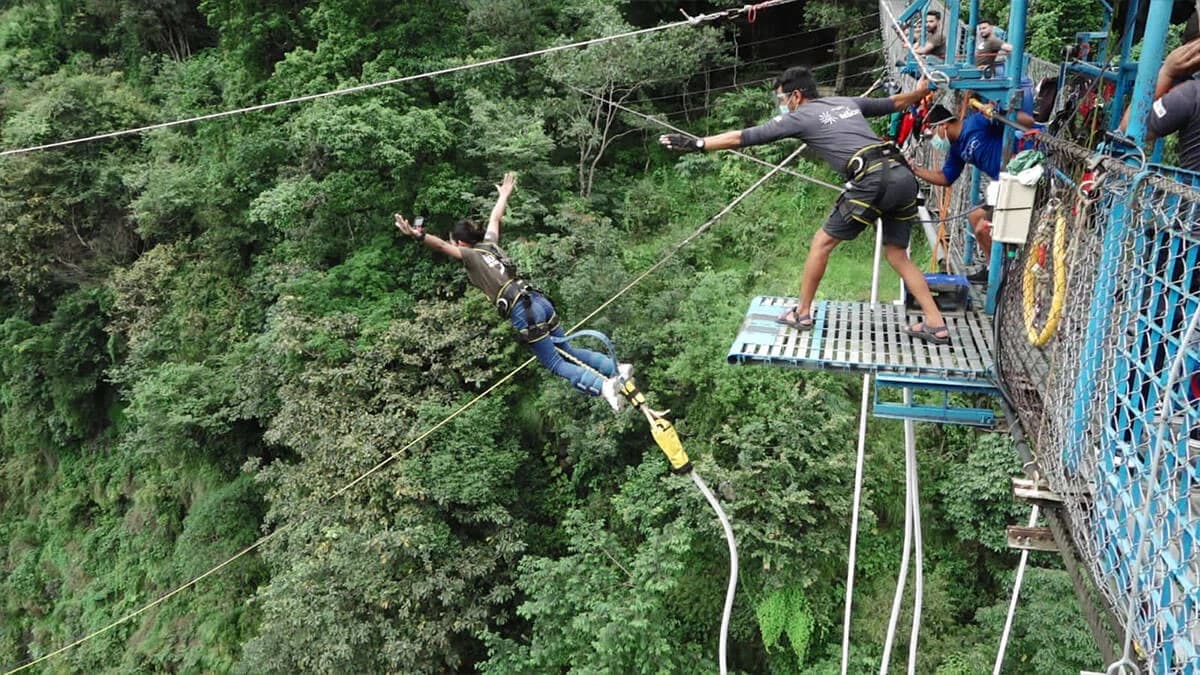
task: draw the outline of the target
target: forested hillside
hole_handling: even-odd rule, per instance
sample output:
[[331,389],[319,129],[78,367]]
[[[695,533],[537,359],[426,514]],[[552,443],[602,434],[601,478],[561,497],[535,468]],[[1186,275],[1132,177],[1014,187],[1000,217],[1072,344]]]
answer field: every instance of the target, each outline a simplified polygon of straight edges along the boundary
[[[284,526],[266,545],[171,599],[43,664],[46,672],[713,673],[728,561],[718,522],[688,481],[671,475],[639,416],[614,413],[538,368],[531,367],[366,481],[341,489],[519,365],[527,354],[460,269],[397,233],[391,213],[421,214],[439,235],[461,216],[485,217],[505,170],[521,176],[505,222],[505,246],[571,323],[589,313],[764,173],[762,168],[728,155],[670,157],[656,147],[657,130],[576,93],[571,86],[615,97],[699,133],[759,123],[774,110],[764,78],[797,61],[824,64],[823,77],[857,91],[874,79],[872,59],[834,63],[878,47],[877,34],[811,52],[813,43],[877,30],[873,3],[811,4],[743,21],[674,29],[609,44],[164,130],[0,158],[0,666],[6,671],[108,625]],[[590,324],[611,334],[655,407],[670,409],[690,455],[732,514],[743,566],[731,633],[731,666],[745,673],[837,672],[859,392],[854,378],[725,365],[724,356],[751,295],[794,293],[802,256],[836,193],[781,175]],[[12,0],[0,14],[0,148],[23,147],[409,75],[679,19],[676,3],[555,0],[244,2],[236,0]],[[1004,546],[1004,525],[1026,517],[1007,490],[1020,462],[1005,436],[927,426],[920,431],[927,576],[920,672],[975,673],[991,669],[1016,559]],[[903,534],[903,462],[898,423],[872,421],[854,630],[854,669],[877,670]],[[1065,575],[1048,556],[1029,572],[1009,656],[1012,672],[1066,673],[1097,665]],[[872,242],[868,236],[835,253],[822,296],[865,300]],[[756,152],[777,162],[791,149],[784,144]],[[795,168],[834,181],[813,162]]]

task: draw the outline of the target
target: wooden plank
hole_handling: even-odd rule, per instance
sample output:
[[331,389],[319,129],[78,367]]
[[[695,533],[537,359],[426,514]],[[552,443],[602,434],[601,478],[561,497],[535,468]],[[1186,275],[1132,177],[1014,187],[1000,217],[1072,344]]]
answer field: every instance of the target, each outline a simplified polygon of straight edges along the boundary
[[1011,525],[1006,528],[1008,547],[1021,550],[1057,552],[1058,548],[1050,529],[1046,527],[1024,527]]
[[1062,504],[1062,498],[1051,490],[1048,483],[1044,480],[1036,482],[1030,479],[1018,477],[1012,477],[1012,491],[1015,499],[1036,504],[1058,506]]

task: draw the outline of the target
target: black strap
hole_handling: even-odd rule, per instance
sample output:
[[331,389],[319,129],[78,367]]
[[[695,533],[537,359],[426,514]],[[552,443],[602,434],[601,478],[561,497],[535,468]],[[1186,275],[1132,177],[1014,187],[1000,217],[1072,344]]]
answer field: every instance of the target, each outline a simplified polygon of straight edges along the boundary
[[516,339],[519,344],[526,345],[537,342],[545,338],[555,331],[561,324],[556,312],[547,320],[527,327],[517,331]]
[[497,296],[495,303],[497,310],[502,318],[508,318],[513,308],[518,301],[523,301],[528,309],[531,305],[530,293],[536,290],[522,279],[511,279],[501,288]]

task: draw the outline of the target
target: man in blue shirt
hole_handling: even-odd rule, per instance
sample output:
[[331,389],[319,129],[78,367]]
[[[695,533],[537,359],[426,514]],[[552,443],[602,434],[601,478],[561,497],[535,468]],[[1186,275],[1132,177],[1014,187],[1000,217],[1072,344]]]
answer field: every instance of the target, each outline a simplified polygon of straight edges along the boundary
[[[991,120],[981,112],[971,112],[961,121],[940,103],[932,109],[926,119],[925,126],[934,149],[946,156],[942,169],[936,170],[913,166],[916,177],[932,185],[948,187],[959,178],[967,164],[974,165],[992,180],[998,180],[1002,162],[1005,127],[999,121]],[[985,283],[987,279],[987,266],[992,244],[990,216],[992,207],[981,206],[968,213],[968,219],[983,252],[984,268],[968,277],[973,283]],[[1018,120],[1020,124],[1032,127],[1034,122],[1027,112],[1018,112]]]

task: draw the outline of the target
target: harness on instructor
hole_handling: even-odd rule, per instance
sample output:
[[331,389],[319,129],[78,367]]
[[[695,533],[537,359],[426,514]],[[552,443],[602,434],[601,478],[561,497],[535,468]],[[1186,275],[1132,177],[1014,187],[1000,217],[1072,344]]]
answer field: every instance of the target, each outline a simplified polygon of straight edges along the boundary
[[881,172],[880,183],[873,201],[878,202],[886,189],[890,166],[894,162],[898,163],[911,171],[907,161],[898,146],[889,141],[866,146],[857,151],[847,162],[844,171],[850,183],[857,183],[863,178],[876,172]]

